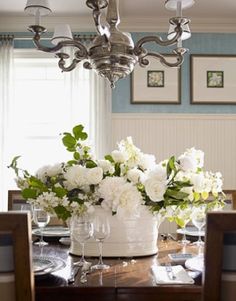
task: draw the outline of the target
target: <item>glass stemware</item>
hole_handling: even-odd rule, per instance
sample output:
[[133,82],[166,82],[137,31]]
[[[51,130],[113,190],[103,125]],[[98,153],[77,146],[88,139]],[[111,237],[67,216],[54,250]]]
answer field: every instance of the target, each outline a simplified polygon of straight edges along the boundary
[[33,219],[33,206],[31,204],[27,203],[23,204],[21,206],[21,211],[24,212],[25,211],[26,212],[30,212],[31,220],[32,223]]
[[41,232],[40,240],[39,242],[35,242],[35,245],[40,245],[38,246],[42,247],[48,244],[48,243],[43,240],[43,231],[46,226],[49,222],[50,220],[50,216],[48,212],[47,212],[43,209],[38,206],[34,206],[33,209],[33,220],[36,225],[40,228],[40,234]]
[[201,231],[204,226],[205,226],[206,220],[206,206],[201,206],[193,208],[193,213],[192,211],[191,219],[193,224],[198,230],[198,240],[194,243],[192,244],[195,244],[199,246],[203,246],[204,244],[204,243],[201,238]]
[[109,236],[110,232],[110,227],[108,219],[104,214],[95,216],[93,221],[94,231],[93,236],[98,243],[99,251],[99,260],[97,264],[91,267],[91,269],[108,269],[110,266],[106,264],[103,263],[102,255],[103,243],[104,239],[105,239]]
[[73,265],[78,266],[84,266],[84,264],[88,263],[85,259],[85,251],[84,253],[85,245],[86,241],[93,235],[93,226],[92,222],[88,219],[84,217],[74,217],[71,222],[71,236],[74,240],[79,242],[81,246],[81,257],[79,261],[74,263]]
[[186,225],[190,222],[191,218],[192,208],[186,208],[182,210],[181,211],[178,215],[178,217],[181,221],[181,223],[179,225],[181,228],[183,232],[183,236],[181,241],[179,242],[183,245],[189,244],[190,242],[186,237]]

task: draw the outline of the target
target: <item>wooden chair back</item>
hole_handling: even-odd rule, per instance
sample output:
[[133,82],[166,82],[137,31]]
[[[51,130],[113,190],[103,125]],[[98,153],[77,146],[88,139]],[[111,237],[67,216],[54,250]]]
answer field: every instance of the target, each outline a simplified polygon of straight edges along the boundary
[[236,212],[232,210],[233,211],[209,212],[207,215],[206,231],[205,254],[205,268],[203,290],[203,301],[231,301],[235,300],[236,292],[236,216]]
[[29,213],[21,212],[0,212],[0,238],[9,238],[11,243],[6,253],[6,244],[4,245],[0,240],[0,259],[2,263],[0,267],[0,296],[1,301],[34,301],[34,276],[32,268],[32,259],[31,226],[30,216]]

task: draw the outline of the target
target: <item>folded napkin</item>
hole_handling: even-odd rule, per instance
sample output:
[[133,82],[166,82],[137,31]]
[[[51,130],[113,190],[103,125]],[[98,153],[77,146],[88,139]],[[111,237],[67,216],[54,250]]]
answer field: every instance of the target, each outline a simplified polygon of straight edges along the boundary
[[157,284],[192,284],[195,282],[194,281],[188,274],[184,268],[180,265],[173,266],[171,267],[173,275],[174,275],[173,279],[171,279],[170,274],[165,266],[159,266],[153,265],[151,268]]

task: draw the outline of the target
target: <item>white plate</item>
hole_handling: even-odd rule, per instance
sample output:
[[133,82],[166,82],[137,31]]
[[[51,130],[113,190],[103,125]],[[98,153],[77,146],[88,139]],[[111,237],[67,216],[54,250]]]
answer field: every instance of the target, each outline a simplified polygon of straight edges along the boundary
[[[185,234],[191,236],[198,236],[199,234],[198,229],[194,227],[186,227]],[[184,234],[184,230],[182,228],[178,228],[176,232],[180,234]],[[200,231],[200,236],[205,236],[205,231]]]
[[53,264],[43,270],[39,271],[35,271],[34,274],[36,277],[41,276],[42,276],[53,273],[59,270],[64,268],[66,265],[66,264],[63,260],[59,258],[47,257],[43,257],[44,260],[47,260],[51,262]]
[[[57,226],[53,227],[46,227],[43,231],[43,236],[48,237],[69,237],[70,235],[70,233],[69,228]],[[32,233],[35,235],[40,236],[41,234],[41,230],[38,228],[34,229],[33,228]]]
[[69,246],[70,246],[71,242],[71,241],[70,237],[63,237],[59,239],[59,242],[64,245]]
[[196,271],[203,272],[204,268],[204,257],[202,256],[198,256],[191,258],[187,260],[186,259],[185,266],[186,268],[191,270]]
[[33,267],[34,273],[37,273],[45,270],[53,266],[53,264],[52,260],[49,259],[44,257],[39,256],[35,256],[34,258],[33,256]]

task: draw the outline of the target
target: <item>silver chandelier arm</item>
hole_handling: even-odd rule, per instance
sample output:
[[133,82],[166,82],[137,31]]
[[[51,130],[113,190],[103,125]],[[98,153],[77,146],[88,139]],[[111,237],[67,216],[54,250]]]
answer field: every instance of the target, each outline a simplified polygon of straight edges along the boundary
[[176,56],[175,55],[176,61],[174,62],[170,62],[161,54],[157,52],[158,53],[150,52],[146,52],[146,54],[139,57],[138,61],[140,66],[143,67],[145,67],[149,65],[149,59],[148,61],[147,57],[152,57],[159,60],[162,64],[168,67],[178,67],[183,63],[184,59],[184,54],[187,50],[184,48],[178,48],[174,50],[173,51]]
[[72,69],[76,69],[75,68],[80,61],[81,60],[73,59],[73,60],[71,64],[69,66],[65,67],[66,62],[63,56],[63,53],[61,57],[59,53],[58,57],[59,55],[60,59],[58,63],[59,68],[64,72],[68,72],[74,70]]
[[169,46],[175,44],[181,36],[182,34],[182,28],[180,27],[173,38],[169,40],[162,40],[162,38],[157,36],[150,36],[144,37],[137,41],[137,42],[134,48],[134,54],[138,56],[147,51],[141,46],[146,43],[154,42],[159,45],[162,46]]
[[79,56],[85,58],[89,57],[88,56],[88,52],[85,46],[77,40],[68,40],[59,42],[56,46],[50,47],[45,46],[40,43],[41,34],[45,32],[46,32],[46,28],[43,27],[38,25],[33,25],[29,27],[29,30],[33,32],[34,34],[33,41],[35,45],[37,48],[38,49],[45,52],[54,53],[58,52],[61,49],[68,46],[75,47],[79,49]]

